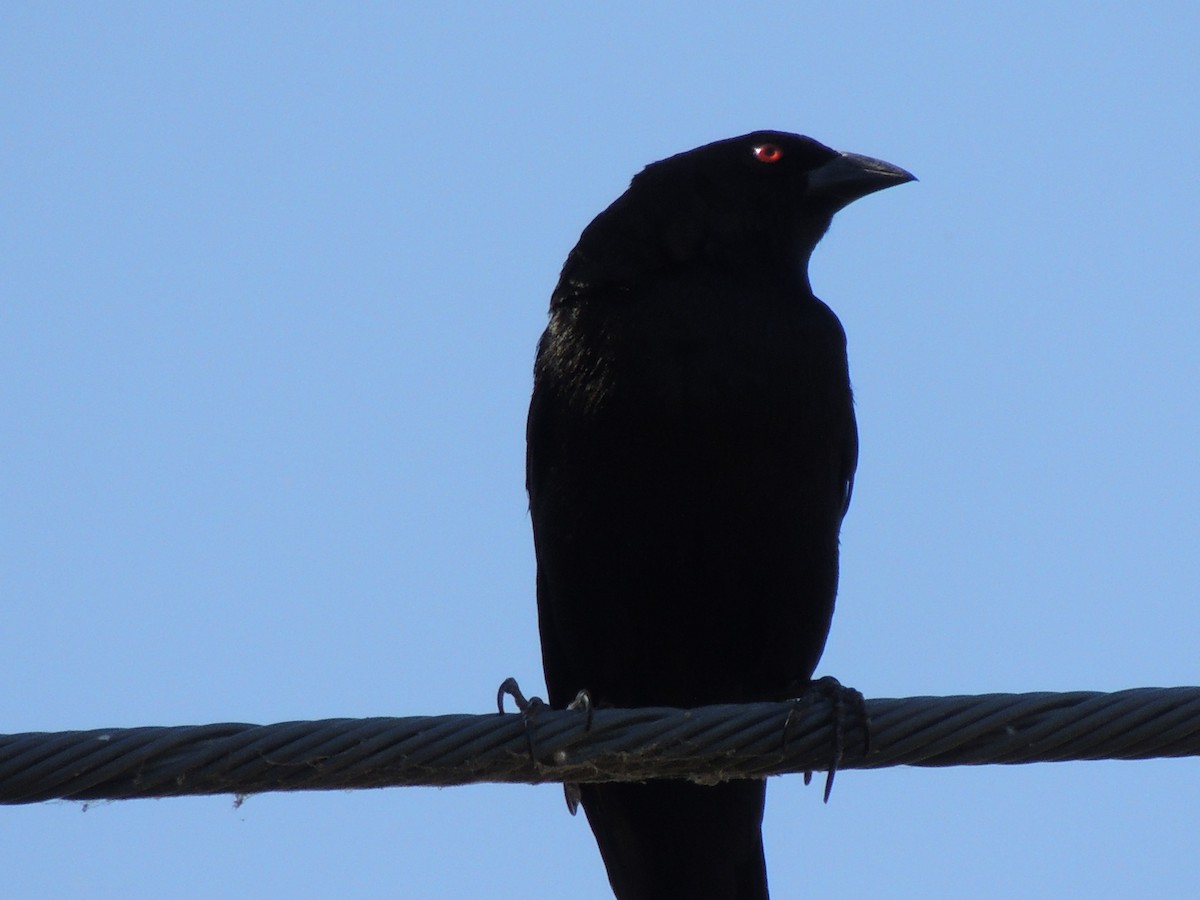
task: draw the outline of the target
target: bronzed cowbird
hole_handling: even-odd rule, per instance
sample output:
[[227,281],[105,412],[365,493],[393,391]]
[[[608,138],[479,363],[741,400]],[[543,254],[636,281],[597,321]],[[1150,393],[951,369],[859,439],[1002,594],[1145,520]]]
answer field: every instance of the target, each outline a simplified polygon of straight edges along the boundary
[[[527,432],[527,481],[536,551],[539,628],[550,703],[560,709],[584,689],[598,707],[677,706],[781,700],[804,694],[826,641],[838,582],[839,526],[849,502],[858,452],[844,331],[834,313],[810,291],[807,259],[839,209],[867,194],[912,180],[910,173],[878,160],[836,151],[806,137],[767,130],[716,142],[651,164],[635,177],[627,191],[588,225],[566,260],[550,303],[550,322],[538,346]],[[712,785],[667,781],[580,785],[580,796],[618,898],[766,898],[767,884],[761,836],[765,781],[741,780]]]

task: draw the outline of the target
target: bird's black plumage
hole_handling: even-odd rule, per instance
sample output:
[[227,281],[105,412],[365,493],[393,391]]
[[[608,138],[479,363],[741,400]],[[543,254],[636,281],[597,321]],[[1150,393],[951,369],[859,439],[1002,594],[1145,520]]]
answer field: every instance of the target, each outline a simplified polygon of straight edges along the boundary
[[[587,227],[567,259],[551,301],[551,321],[539,344],[528,424],[527,477],[538,567],[537,588],[543,660],[551,704],[561,708],[585,688],[601,707],[680,706],[786,699],[805,691],[822,651],[830,625],[838,576],[838,532],[848,504],[858,452],[843,329],[832,311],[810,292],[807,260],[837,210],[861,196],[913,178],[890,164],[839,152],[797,134],[764,131],[718,142],[654,163],[634,178],[629,189]],[[741,780],[711,787],[664,780],[647,784],[582,784],[580,794],[618,898],[762,898],[768,896],[760,830],[766,783]]]

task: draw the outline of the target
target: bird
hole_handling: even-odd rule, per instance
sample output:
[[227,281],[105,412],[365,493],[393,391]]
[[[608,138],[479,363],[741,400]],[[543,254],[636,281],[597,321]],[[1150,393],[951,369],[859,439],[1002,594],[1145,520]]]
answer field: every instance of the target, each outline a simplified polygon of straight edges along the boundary
[[[539,632],[550,707],[564,708],[583,691],[594,707],[695,706],[793,699],[808,689],[830,628],[838,579],[840,526],[850,501],[859,450],[844,330],[834,312],[811,292],[808,259],[838,211],[860,197],[916,179],[908,171],[880,160],[835,150],[807,136],[765,129],[718,141],[651,163],[633,178],[627,190],[588,224],[567,257],[551,297],[548,324],[538,343],[527,429],[526,480],[534,539]],[[751,900],[769,897],[761,831],[766,781],[748,778],[709,785],[677,780],[576,785],[618,900],[676,897]]]

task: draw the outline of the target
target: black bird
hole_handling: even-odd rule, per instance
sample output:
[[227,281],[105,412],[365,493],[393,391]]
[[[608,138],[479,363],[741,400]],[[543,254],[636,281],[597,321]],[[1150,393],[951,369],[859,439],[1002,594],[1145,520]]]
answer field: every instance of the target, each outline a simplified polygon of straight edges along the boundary
[[[836,212],[859,197],[914,179],[903,169],[789,133],[760,131],[710,144],[652,164],[634,178],[628,190],[589,224],[568,256],[551,299],[549,324],[539,343],[527,430],[527,477],[536,553],[540,636],[550,704],[561,709],[585,689],[597,707],[676,706],[782,700],[804,694],[824,646],[837,593],[839,528],[850,498],[858,451],[844,332],[834,313],[812,293],[806,272],[809,257]],[[580,796],[618,898],[767,898],[761,831],[766,782],[744,779],[707,787],[684,781],[579,785]]]

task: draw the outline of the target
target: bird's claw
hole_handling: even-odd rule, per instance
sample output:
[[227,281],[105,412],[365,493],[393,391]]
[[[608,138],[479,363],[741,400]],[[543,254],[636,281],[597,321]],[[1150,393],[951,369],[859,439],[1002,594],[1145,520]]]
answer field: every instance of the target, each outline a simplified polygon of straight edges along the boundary
[[590,693],[585,689],[579,691],[574,699],[567,705],[566,709],[574,711],[578,711],[582,710],[586,713],[585,732],[590,731],[593,723],[593,711],[594,709]]
[[536,766],[538,762],[534,737],[534,721],[538,712],[545,706],[545,702],[537,696],[526,698],[514,677],[505,678],[497,691],[497,707],[500,714],[504,713],[504,699],[506,695],[512,697],[521,715],[524,727],[528,752],[531,760]]
[[504,714],[504,696],[511,696],[520,712],[524,713],[535,707],[545,704],[539,697],[526,698],[521,690],[517,681],[514,677],[508,677],[499,686],[497,694],[497,707],[500,714]]
[[[810,705],[818,698],[828,700],[832,704],[833,752],[828,770],[822,801],[827,803],[831,794],[834,778],[844,756],[848,712],[852,712],[863,728],[865,735],[865,753],[871,753],[871,725],[862,693],[854,689],[843,686],[836,678],[826,676],[809,683],[801,695],[792,701],[792,707],[784,724],[783,743],[786,751],[788,739],[788,730],[795,714]],[[804,771],[804,785],[811,784],[812,771]]]
[[573,816],[577,814],[578,808],[581,802],[581,789],[579,783],[573,782],[564,782],[563,786],[564,790],[564,796],[569,813]]

